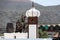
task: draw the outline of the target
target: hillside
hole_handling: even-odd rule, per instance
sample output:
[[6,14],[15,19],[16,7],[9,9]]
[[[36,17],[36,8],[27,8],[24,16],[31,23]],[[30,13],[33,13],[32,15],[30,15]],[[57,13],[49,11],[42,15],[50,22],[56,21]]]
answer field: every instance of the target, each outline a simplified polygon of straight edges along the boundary
[[[2,1],[4,0],[0,1],[0,28],[6,28],[6,24],[9,22],[11,22],[15,24],[18,19],[20,19],[21,15],[24,14],[25,16],[26,11],[31,8],[32,3],[30,2],[32,1],[25,1],[27,2],[20,1],[22,2],[12,1]],[[51,24],[56,23],[54,24],[59,23],[60,23],[60,6],[51,6],[45,7],[41,5],[35,3],[35,5],[36,9],[40,10],[41,14],[41,16],[39,18],[39,23],[43,24],[43,23],[47,24]]]

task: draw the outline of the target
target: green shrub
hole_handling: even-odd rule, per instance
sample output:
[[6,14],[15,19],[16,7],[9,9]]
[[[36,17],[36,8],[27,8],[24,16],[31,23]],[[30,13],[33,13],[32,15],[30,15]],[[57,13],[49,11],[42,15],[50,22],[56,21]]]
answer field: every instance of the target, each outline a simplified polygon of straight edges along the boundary
[[40,28],[39,33],[39,38],[48,38],[49,37],[47,31],[42,31]]
[[4,34],[0,34],[0,36],[4,36]]

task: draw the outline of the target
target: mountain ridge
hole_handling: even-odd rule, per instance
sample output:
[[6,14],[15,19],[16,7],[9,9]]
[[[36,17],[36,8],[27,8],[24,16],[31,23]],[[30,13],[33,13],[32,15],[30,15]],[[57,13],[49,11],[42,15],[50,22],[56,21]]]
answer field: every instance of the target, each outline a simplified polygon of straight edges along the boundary
[[[25,15],[26,11],[30,9],[32,6],[32,2],[9,2],[8,0],[6,4],[6,0],[5,2],[0,3],[0,28],[6,28],[6,26],[8,22],[12,22],[14,25],[19,18],[20,20],[20,17],[22,14]],[[37,9],[41,12],[41,16],[39,18],[39,24],[44,24],[42,23],[48,24],[52,24],[56,23],[56,24],[60,23],[60,18],[59,20],[60,16],[60,8],[59,10],[60,7],[54,7],[56,6],[52,7],[54,6],[49,7],[45,7],[40,5],[36,3],[34,3],[36,8]]]

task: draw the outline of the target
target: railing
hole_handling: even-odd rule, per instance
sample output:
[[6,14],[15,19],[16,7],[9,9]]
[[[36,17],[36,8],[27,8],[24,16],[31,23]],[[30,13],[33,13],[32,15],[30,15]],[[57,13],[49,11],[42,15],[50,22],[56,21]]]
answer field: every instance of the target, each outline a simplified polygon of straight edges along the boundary
[[2,33],[6,32],[6,28],[0,28],[0,33]]

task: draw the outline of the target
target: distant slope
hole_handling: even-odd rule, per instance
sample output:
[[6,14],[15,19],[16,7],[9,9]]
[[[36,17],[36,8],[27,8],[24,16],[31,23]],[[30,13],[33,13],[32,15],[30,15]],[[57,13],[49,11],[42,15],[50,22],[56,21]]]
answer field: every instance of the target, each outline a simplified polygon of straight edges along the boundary
[[[9,22],[16,23],[17,20],[21,18],[20,17],[21,15],[26,13],[26,11],[32,7],[31,4],[32,6],[32,2],[31,1],[25,2],[21,2],[9,1],[3,1],[1,2],[0,3],[0,28],[6,28],[6,24]],[[35,5],[39,10],[39,8],[42,9],[44,7],[42,6],[41,6],[35,3]]]
[[[27,2],[23,2],[9,1],[0,1],[0,28],[6,28],[6,24],[9,22],[16,23],[17,20],[20,19],[21,15],[24,14],[25,16],[26,11],[31,8],[31,3],[32,5],[31,1]],[[49,7],[45,7],[41,5],[35,3],[35,5],[36,9],[40,10],[41,14],[41,16],[39,18],[39,23],[42,24],[44,23],[47,24],[60,23],[60,6],[55,6]]]
[[[45,14],[41,14],[45,17],[45,19],[41,17],[42,19],[43,21],[44,19],[44,23],[54,23],[55,24],[60,23],[60,5],[56,5],[58,6],[49,6],[45,7],[43,13]],[[42,20],[41,22],[43,22]]]

